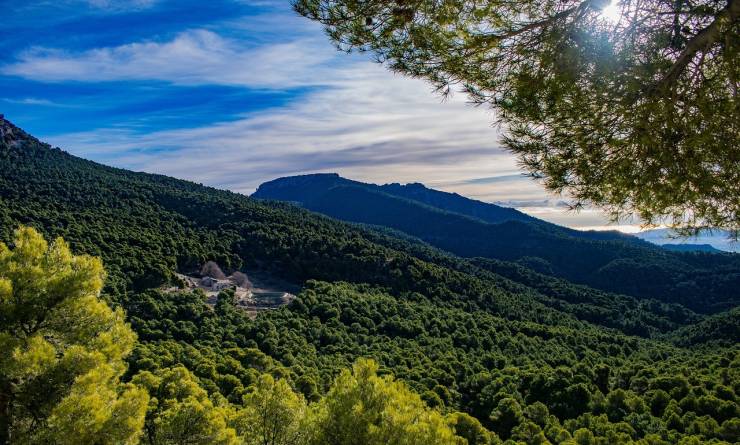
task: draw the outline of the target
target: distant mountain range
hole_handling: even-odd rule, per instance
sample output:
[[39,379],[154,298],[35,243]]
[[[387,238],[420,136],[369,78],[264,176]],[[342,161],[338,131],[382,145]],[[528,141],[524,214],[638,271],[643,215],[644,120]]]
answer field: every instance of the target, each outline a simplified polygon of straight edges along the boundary
[[[578,231],[539,220],[516,210],[474,200],[455,194],[430,189],[420,184],[392,184],[382,185],[368,184],[343,178],[336,174],[315,174],[281,178],[262,184],[252,196],[256,198],[286,201],[335,218],[397,230],[437,247],[463,257],[480,257],[516,262],[536,271],[611,292],[617,292],[644,298],[656,298],[680,303],[700,311],[714,311],[733,306],[740,280],[740,256],[728,254],[690,253],[669,251],[635,237],[618,232]],[[706,294],[713,295],[712,309],[707,308],[706,301],[698,303]]]
[[673,232],[669,229],[654,229],[634,234],[638,237],[646,241],[659,245],[670,250],[685,251],[700,251],[714,252],[723,251],[740,253],[740,242],[736,242],[731,239],[729,232],[718,229],[702,231],[699,235],[688,238],[677,238]]

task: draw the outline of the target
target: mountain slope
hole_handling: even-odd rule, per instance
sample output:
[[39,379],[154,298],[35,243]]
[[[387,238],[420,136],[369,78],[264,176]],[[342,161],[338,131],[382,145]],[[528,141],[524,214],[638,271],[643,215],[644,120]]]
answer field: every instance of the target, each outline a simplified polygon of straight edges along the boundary
[[683,327],[672,332],[666,337],[675,343],[682,346],[692,346],[699,345],[710,342],[716,342],[730,346],[737,343],[740,338],[740,308],[735,308],[731,310],[713,315],[695,324]]
[[717,249],[709,244],[658,244],[663,248],[670,251],[683,252],[695,252],[718,253],[722,253],[722,250]]
[[[399,230],[447,251],[466,257],[483,257],[522,262],[566,279],[608,291],[628,294],[641,298],[655,298],[662,301],[679,303],[700,312],[715,312],[736,306],[740,299],[735,289],[740,286],[740,256],[673,253],[634,238],[620,235],[576,232],[511,212],[502,212],[497,206],[489,207],[473,201],[466,203],[462,197],[450,197],[415,186],[405,189],[398,185],[378,186],[344,179],[336,175],[307,175],[273,180],[260,186],[252,197],[293,202],[305,208],[348,221],[384,226]],[[423,195],[424,202],[409,199]],[[481,219],[481,215],[490,221],[504,221],[494,224]],[[467,214],[454,212],[449,209],[459,209]],[[435,207],[431,203],[446,207]]]
[[[245,196],[171,178],[112,168],[81,159],[45,145],[4,121],[0,123],[0,240],[8,242],[18,224],[33,225],[49,236],[64,236],[75,252],[101,255],[108,273],[104,297],[124,309],[141,342],[130,358],[129,374],[181,365],[190,369],[215,400],[221,397],[238,404],[262,371],[282,377],[311,401],[327,389],[339,371],[359,357],[371,357],[415,389],[429,405],[464,411],[504,439],[543,434],[553,444],[588,430],[602,441],[608,436],[625,444],[657,433],[673,444],[684,438],[700,443],[731,436],[737,409],[737,349],[726,341],[700,350],[679,347],[654,339],[627,335],[635,324],[647,334],[666,333],[703,319],[680,307],[593,291],[506,262],[458,258],[406,236],[337,221],[286,204],[258,202]],[[192,272],[209,259],[217,261],[226,270],[263,270],[304,287],[291,305],[250,318],[223,298],[212,308],[199,292],[165,290],[175,271]],[[652,408],[658,390],[666,393],[671,406],[681,406],[680,429],[667,421],[671,414],[662,402]],[[718,330],[713,339],[733,332]]]
[[389,194],[425,204],[446,211],[461,214],[493,224],[498,224],[510,221],[518,221],[535,225],[548,231],[578,238],[598,240],[620,240],[641,243],[633,237],[616,231],[580,231],[557,225],[531,216],[512,208],[504,207],[468,198],[455,193],[445,192],[428,188],[419,183],[415,183],[403,185],[396,183],[380,185],[379,190]]
[[[445,304],[481,307],[508,317],[537,320],[548,319],[571,323],[572,315],[563,310],[548,309],[542,302],[550,303],[548,297],[528,287],[520,287],[508,292],[489,281],[505,279],[494,274],[480,279],[478,269],[469,264],[456,270],[449,266],[457,261],[442,255],[428,255],[424,258],[408,243],[393,237],[376,234],[281,204],[266,204],[241,195],[163,176],[131,172],[90,162],[49,147],[6,122],[0,160],[0,239],[9,241],[13,229],[20,223],[33,225],[50,236],[62,236],[77,250],[103,257],[110,276],[105,290],[115,297],[125,299],[129,292],[160,286],[172,279],[173,273],[197,271],[206,260],[214,260],[227,270],[243,268],[267,269],[291,282],[301,283],[308,279],[339,280],[387,286],[399,292],[421,292]],[[676,311],[668,308],[650,313],[656,322],[645,322],[645,328],[666,331],[691,321],[691,315],[669,322],[665,315]],[[616,327],[626,324],[625,314],[611,309],[603,320],[606,325]],[[637,310],[638,302],[630,301],[629,305]]]

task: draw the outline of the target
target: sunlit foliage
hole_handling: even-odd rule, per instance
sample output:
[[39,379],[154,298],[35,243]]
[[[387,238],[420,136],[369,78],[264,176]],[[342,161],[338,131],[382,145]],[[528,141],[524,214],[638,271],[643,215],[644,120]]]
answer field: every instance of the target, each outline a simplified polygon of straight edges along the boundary
[[403,384],[388,376],[377,376],[377,364],[368,360],[360,360],[355,363],[351,373],[347,370],[342,371],[325,397],[318,405],[318,433],[315,444],[329,443],[339,445],[382,445],[423,444],[436,445],[455,443],[455,435],[440,413],[427,409],[418,395],[412,392]]
[[119,379],[126,369],[125,357],[129,354],[137,338],[124,321],[123,310],[112,310],[98,298],[103,284],[104,273],[100,260],[86,256],[74,256],[61,238],[49,245],[34,229],[21,228],[16,231],[12,250],[0,242],[0,372],[0,443],[115,444],[131,444],[137,442],[142,429],[148,397],[141,389],[120,383]]
[[444,94],[459,85],[475,102],[492,105],[505,129],[503,143],[519,156],[520,164],[553,191],[567,191],[578,205],[591,202],[611,210],[615,216],[633,212],[652,224],[664,219],[685,230],[710,225],[740,230],[740,168],[740,107],[738,102],[740,39],[740,3],[734,0],[671,1],[651,0],[580,0],[515,1],[484,0],[296,0],[296,11],[325,25],[328,35],[340,49],[369,51],[395,71],[428,80]]

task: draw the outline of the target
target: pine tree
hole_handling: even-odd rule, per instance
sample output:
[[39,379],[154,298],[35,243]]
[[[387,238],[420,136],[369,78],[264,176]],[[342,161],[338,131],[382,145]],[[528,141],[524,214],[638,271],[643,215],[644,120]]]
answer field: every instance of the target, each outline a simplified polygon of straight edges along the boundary
[[610,210],[614,216],[637,214],[649,222],[667,221],[687,231],[703,226],[717,226],[740,230],[740,95],[740,0],[661,1],[557,0],[536,1],[468,0],[295,0],[296,11],[325,25],[330,38],[340,49],[370,51],[392,70],[427,80],[445,94],[459,86],[476,102],[494,107],[505,132],[502,142],[518,156],[522,165],[552,191],[568,191],[576,206],[589,202]]
[[0,243],[0,350],[4,352],[0,356],[0,443],[111,444],[136,444],[142,431],[148,396],[143,389],[118,381],[126,368],[124,359],[131,351],[137,337],[124,321],[121,309],[112,310],[99,296],[104,280],[104,271],[100,259],[84,256],[74,256],[65,242],[59,238],[50,245],[32,228],[20,228],[15,233],[14,250]]

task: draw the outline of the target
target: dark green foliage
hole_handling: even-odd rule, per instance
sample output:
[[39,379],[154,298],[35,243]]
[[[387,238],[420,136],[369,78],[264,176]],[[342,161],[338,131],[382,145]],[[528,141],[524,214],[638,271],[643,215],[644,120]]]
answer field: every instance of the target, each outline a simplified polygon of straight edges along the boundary
[[[389,371],[444,409],[465,410],[502,438],[542,433],[552,441],[565,432],[572,435],[584,427],[599,438],[621,433],[635,440],[656,431],[672,443],[689,432],[678,425],[689,424],[697,437],[724,439],[723,431],[730,432],[738,411],[738,348],[707,349],[694,352],[653,341],[621,335],[585,324],[562,326],[510,320],[485,312],[441,307],[421,296],[415,300],[403,299],[371,286],[310,281],[292,305],[266,314],[252,322],[240,311],[221,315],[207,308],[197,293],[168,294],[148,293],[153,305],[130,319],[142,336],[150,335],[139,326],[157,326],[154,330],[173,329],[171,336],[178,336],[176,327],[191,317],[196,330],[195,347],[170,341],[145,345],[146,354],[137,350],[132,368],[141,369],[170,365],[179,360],[194,371],[211,391],[219,391],[230,399],[238,398],[244,388],[236,382],[251,382],[255,375],[251,368],[286,376],[309,398],[327,389],[333,377],[357,357],[374,357]],[[176,309],[201,305],[199,311]]]
[[519,156],[519,165],[550,190],[571,196],[575,206],[589,204],[604,207],[615,219],[628,213],[651,223],[668,223],[689,232],[708,227],[726,227],[737,237],[740,226],[740,110],[738,99],[738,57],[740,50],[740,4],[735,0],[537,0],[444,0],[294,0],[295,11],[324,25],[327,35],[340,51],[367,51],[393,71],[429,81],[437,92],[447,95],[457,88],[468,95],[474,103],[491,105],[502,132],[502,144]]
[[395,185],[379,186],[347,180],[335,175],[308,175],[279,179],[263,184],[253,196],[295,202],[306,208],[343,220],[382,226],[401,231],[442,249],[464,257],[484,257],[518,262],[533,269],[611,292],[681,304],[698,312],[709,313],[731,308],[740,302],[736,290],[740,285],[740,254],[673,253],[629,236],[606,232],[581,232],[564,228],[517,213],[505,213],[501,207],[427,189],[417,192],[420,186],[411,186],[411,191]]
[[[731,332],[709,318],[702,322],[717,328],[711,338],[725,338],[693,350],[654,338],[660,334],[674,340],[704,318],[681,306],[598,291],[500,260],[459,258],[397,233],[342,223],[286,205],[262,203],[243,196],[161,176],[132,173],[83,161],[24,136],[19,144],[0,144],[0,239],[7,241],[13,228],[22,223],[35,226],[49,235],[63,235],[76,251],[101,255],[109,274],[104,296],[124,308],[140,342],[130,358],[128,374],[184,364],[210,393],[238,403],[262,372],[285,378],[310,400],[317,400],[340,370],[348,367],[359,357],[375,357],[384,373],[392,372],[440,410],[460,410],[472,417],[453,415],[449,421],[475,443],[500,443],[487,429],[525,443],[602,440],[657,438],[672,444],[683,438],[703,443],[736,441],[740,385],[738,349]],[[156,290],[162,283],[176,283],[172,272],[196,272],[205,261],[214,260],[228,273],[238,268],[263,269],[304,287],[290,306],[261,314],[254,321],[235,306],[232,293],[222,292],[214,306],[207,305],[202,292]],[[716,261],[719,268],[723,260],[689,257],[686,261]]]
[[737,307],[732,310],[711,316],[698,323],[680,328],[670,333],[667,337],[678,345],[685,346],[692,346],[705,343],[716,342],[723,345],[732,345],[737,343],[740,338],[740,308]]

